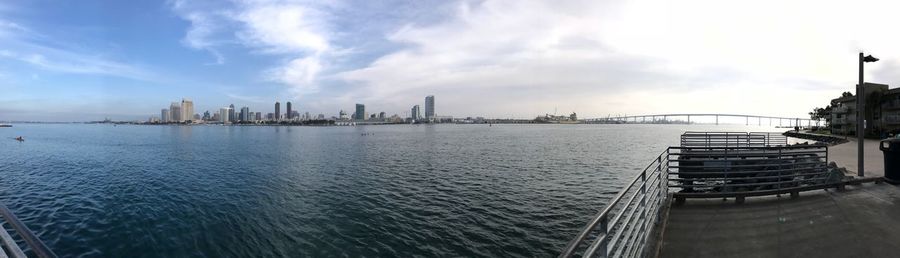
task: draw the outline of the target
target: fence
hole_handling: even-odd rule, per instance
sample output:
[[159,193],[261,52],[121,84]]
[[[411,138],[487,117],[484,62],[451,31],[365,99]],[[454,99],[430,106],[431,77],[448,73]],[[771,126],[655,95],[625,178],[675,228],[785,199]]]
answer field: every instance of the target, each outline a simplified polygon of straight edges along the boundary
[[651,231],[660,217],[661,208],[667,199],[667,179],[668,164],[667,159],[668,149],[662,153],[615,196],[607,206],[596,216],[590,222],[575,239],[570,242],[560,257],[570,257],[578,255],[585,257],[592,257],[596,256],[605,257],[633,257],[641,255]]
[[830,187],[847,182],[840,178],[829,178],[827,166],[827,145],[795,145],[770,147],[669,147],[658,156],[611,200],[566,247],[559,257],[632,257],[645,256],[646,243],[653,235],[653,229],[660,218],[668,198],[670,187],[680,190],[671,194],[678,202],[690,198],[735,197],[740,201],[747,196],[772,195],[782,193],[794,194],[803,191]]
[[673,194],[679,202],[686,198],[738,197],[741,202],[743,197],[789,193],[794,193],[811,189],[841,180],[842,176],[828,174],[828,151],[826,145],[794,145],[792,146],[766,147],[670,147],[668,161],[670,170],[669,187],[680,188],[679,192]]
[[53,258],[57,257],[53,252],[30,231],[7,207],[0,205],[0,215],[4,220],[4,224],[9,226],[12,230],[8,230],[5,226],[0,227],[0,241],[3,247],[0,253],[0,257],[4,257],[23,258],[28,257],[10,233],[11,232],[22,239],[28,249],[33,253],[35,257],[44,258]]
[[681,142],[680,146],[685,147],[756,147],[779,146],[783,146],[787,145],[787,137],[780,133],[760,132],[685,132],[681,137]]

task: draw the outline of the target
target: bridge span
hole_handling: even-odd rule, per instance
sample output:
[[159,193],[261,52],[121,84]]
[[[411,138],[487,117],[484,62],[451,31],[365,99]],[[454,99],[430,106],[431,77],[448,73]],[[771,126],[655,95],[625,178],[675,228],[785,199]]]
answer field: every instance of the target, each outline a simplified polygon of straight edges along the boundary
[[[768,116],[760,115],[730,114],[698,113],[693,114],[681,113],[673,114],[655,114],[641,115],[611,116],[604,118],[596,118],[584,119],[584,123],[675,123],[679,122],[688,123],[692,123],[691,118],[704,117],[711,117],[715,119],[715,124],[719,125],[719,118],[745,118],[745,125],[755,124],[761,126],[765,124],[781,126],[805,126],[810,126],[814,125],[819,126],[820,121],[807,118]],[[678,120],[669,120],[674,118]]]

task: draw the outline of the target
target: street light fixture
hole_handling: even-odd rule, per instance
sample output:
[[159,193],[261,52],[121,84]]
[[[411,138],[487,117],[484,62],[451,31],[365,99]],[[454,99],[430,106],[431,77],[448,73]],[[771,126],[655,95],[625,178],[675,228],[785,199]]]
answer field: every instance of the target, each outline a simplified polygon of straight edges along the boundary
[[865,106],[864,102],[865,100],[864,77],[863,73],[864,67],[864,63],[869,62],[875,62],[880,60],[870,55],[866,56],[861,52],[859,54],[859,82],[857,86],[857,129],[856,127],[858,142],[858,176],[864,177],[864,126]]

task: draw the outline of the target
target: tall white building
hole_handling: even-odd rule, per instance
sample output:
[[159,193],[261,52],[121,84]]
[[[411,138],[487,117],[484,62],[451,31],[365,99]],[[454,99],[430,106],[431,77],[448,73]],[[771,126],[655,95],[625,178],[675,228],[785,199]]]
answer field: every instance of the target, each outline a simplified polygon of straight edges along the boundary
[[193,103],[190,99],[184,98],[183,97],[181,104],[181,121],[186,121],[190,122],[194,120],[194,110]]
[[180,103],[176,102],[172,102],[170,105],[169,111],[170,115],[170,122],[180,122],[184,121],[182,109]]
[[425,98],[425,118],[429,120],[433,119],[435,117],[434,102],[434,95],[430,95]]
[[222,107],[224,108],[220,108],[219,113],[219,118],[220,122],[224,123],[229,122],[229,115],[234,113],[231,112],[231,108],[227,107]]
[[166,123],[170,122],[170,111],[167,109],[162,109],[161,112],[161,117],[160,115],[161,121],[162,123]]

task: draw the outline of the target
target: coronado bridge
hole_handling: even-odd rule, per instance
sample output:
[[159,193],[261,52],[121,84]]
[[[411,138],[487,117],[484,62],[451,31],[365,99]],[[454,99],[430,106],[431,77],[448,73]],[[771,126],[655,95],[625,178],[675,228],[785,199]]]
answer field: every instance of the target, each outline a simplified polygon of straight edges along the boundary
[[728,118],[730,122],[734,122],[736,118],[744,118],[745,125],[756,125],[760,126],[764,125],[775,126],[818,126],[820,121],[808,118],[755,115],[737,114],[721,114],[700,113],[696,114],[658,114],[636,115],[629,115],[611,116],[603,118],[596,118],[584,119],[584,123],[653,123],[682,122],[691,123],[692,118],[700,118],[713,119],[718,126],[720,118]]

